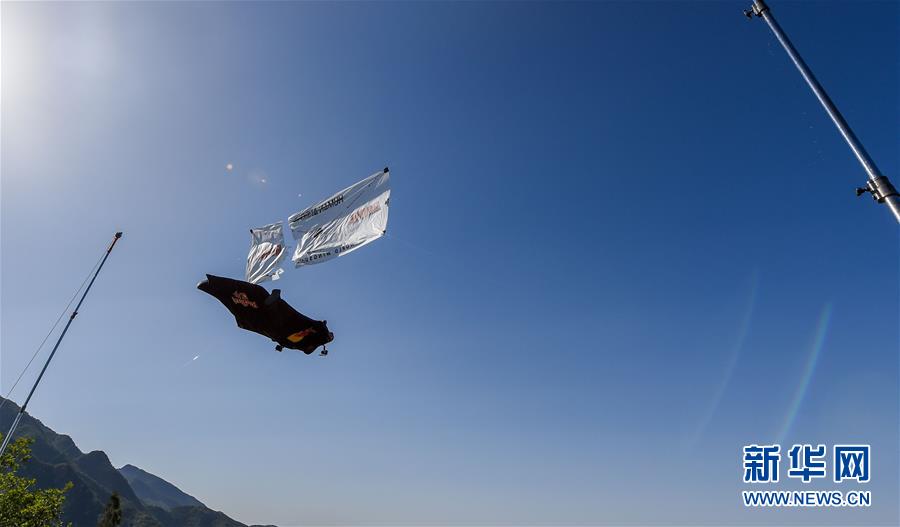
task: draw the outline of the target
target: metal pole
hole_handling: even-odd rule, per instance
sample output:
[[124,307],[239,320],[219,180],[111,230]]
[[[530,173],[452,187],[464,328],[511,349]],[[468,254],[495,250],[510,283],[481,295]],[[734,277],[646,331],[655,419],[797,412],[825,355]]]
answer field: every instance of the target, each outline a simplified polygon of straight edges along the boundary
[[867,173],[868,178],[867,187],[857,189],[858,196],[868,191],[878,203],[885,203],[890,208],[896,220],[900,223],[900,196],[886,176],[882,175],[874,162],[812,72],[803,60],[774,17],[764,0],[754,0],[752,8],[743,12],[749,19],[755,16],[763,18],[784,48],[799,71],[816,96]]
[[4,453],[22,416],[25,412],[27,406],[37,387],[68,330],[78,313],[78,310],[83,302],[116,243],[122,237],[122,232],[117,232],[108,248],[101,262],[84,292],[81,298],[71,314],[68,321],[65,326],[60,335],[25,401],[21,407],[13,422],[0,447],[0,457]]

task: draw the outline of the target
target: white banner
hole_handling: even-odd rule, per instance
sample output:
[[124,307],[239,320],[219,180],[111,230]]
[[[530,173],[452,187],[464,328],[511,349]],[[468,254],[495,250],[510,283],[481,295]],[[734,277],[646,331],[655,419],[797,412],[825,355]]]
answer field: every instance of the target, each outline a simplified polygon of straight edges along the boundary
[[289,222],[292,234],[297,243],[292,260],[297,267],[326,261],[353,251],[382,236],[386,230],[388,218],[388,209],[390,193],[388,169],[384,169],[321,202],[291,216]]
[[251,230],[251,243],[247,260],[246,275],[246,281],[257,284],[268,279],[277,280],[284,271],[278,267],[285,255],[285,248],[282,229],[282,221]]

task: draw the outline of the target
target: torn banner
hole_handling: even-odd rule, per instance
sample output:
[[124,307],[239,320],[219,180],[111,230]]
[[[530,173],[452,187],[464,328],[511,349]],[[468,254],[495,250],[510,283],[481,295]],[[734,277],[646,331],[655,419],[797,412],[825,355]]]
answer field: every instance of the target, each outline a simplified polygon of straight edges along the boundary
[[282,230],[282,222],[277,222],[263,227],[251,229],[251,243],[249,253],[247,258],[246,279],[249,283],[257,284],[268,279],[277,280],[284,271],[279,266],[285,255],[285,248]]
[[291,216],[288,221],[292,234],[297,243],[292,259],[296,267],[323,262],[353,251],[384,235],[387,227],[390,192],[388,168],[385,168],[324,200]]

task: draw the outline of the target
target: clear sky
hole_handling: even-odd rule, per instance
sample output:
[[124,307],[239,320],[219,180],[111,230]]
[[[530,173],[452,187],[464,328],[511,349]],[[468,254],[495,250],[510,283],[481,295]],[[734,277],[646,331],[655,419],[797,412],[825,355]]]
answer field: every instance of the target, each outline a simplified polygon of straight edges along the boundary
[[[898,524],[898,228],[885,208],[853,195],[865,175],[764,23],[741,16],[749,2],[536,3],[2,3],[2,390],[4,395],[117,229],[124,232],[28,410],[84,450],[103,449],[117,466],[130,463],[152,472],[241,521],[280,524]],[[251,227],[277,221],[388,165],[392,172],[389,236],[339,260],[284,273],[283,297],[309,316],[327,320],[336,337],[328,358],[276,351],[266,338],[237,329],[222,305],[194,288],[205,273],[242,277]],[[799,3],[772,0],[771,7],[884,172],[899,181],[900,6],[897,2]],[[747,510],[741,505],[743,445],[754,443],[871,443],[873,507],[863,510]],[[33,367],[11,397],[21,403],[38,369]]]

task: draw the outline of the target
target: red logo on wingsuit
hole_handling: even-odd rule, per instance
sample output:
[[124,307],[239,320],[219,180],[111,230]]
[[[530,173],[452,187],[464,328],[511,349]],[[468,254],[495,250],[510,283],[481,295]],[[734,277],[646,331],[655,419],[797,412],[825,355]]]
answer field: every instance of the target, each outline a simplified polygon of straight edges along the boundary
[[256,309],[258,308],[257,304],[249,299],[246,293],[237,291],[232,293],[232,301],[236,304],[241,305],[245,307],[250,307]]
[[311,328],[306,329],[288,336],[287,339],[293,343],[297,343],[310,334],[315,333],[315,330]]

